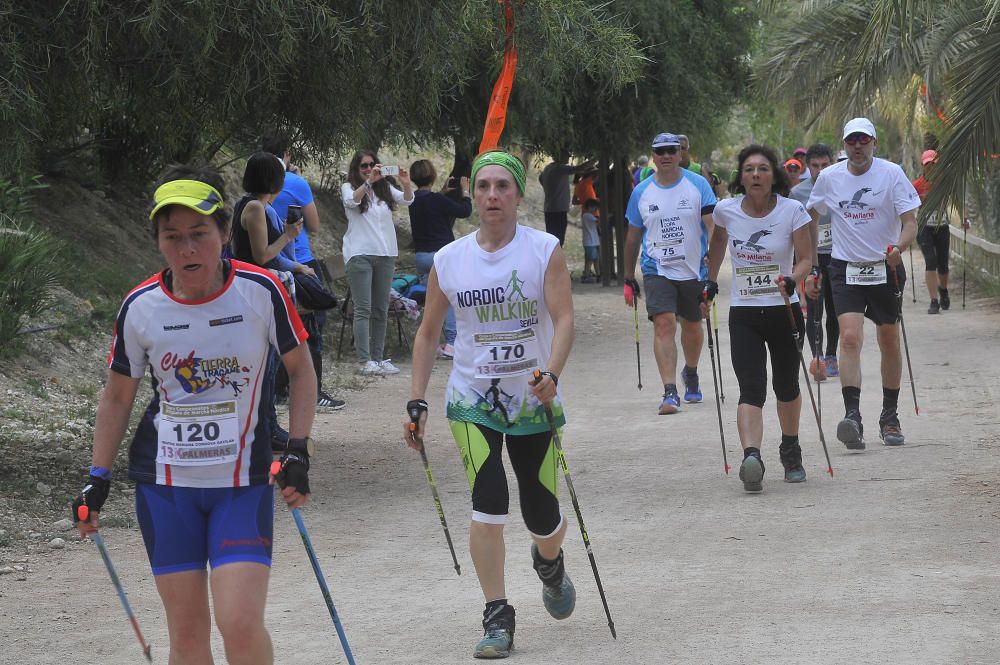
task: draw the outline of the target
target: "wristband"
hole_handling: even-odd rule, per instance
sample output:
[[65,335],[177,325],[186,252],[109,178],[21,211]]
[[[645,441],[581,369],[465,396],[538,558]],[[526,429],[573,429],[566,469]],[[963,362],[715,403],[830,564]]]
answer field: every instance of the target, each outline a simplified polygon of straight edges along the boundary
[[413,423],[419,423],[420,416],[428,411],[428,403],[422,399],[409,400],[406,406],[407,413]]
[[311,437],[306,437],[300,438],[289,438],[286,445],[286,452],[304,453],[308,456],[312,456],[315,451],[315,445]]
[[112,480],[112,471],[106,468],[99,466],[91,466],[89,469],[89,475],[91,475],[108,481]]
[[549,377],[553,382],[555,386],[558,386],[558,377],[555,373],[548,371],[543,371],[539,374]]

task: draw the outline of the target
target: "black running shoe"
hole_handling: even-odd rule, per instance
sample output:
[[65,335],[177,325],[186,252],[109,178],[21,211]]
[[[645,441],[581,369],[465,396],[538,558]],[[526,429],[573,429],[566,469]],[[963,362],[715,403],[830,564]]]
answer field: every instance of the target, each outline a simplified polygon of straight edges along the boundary
[[806,482],[806,473],[802,464],[801,449],[798,443],[786,446],[784,443],[779,446],[780,459],[784,469],[784,478],[785,482],[794,483]]
[[940,287],[938,288],[940,299],[940,305],[942,310],[950,310],[950,298],[949,294],[948,289],[944,289]]
[[343,409],[346,404],[345,401],[332,398],[328,394],[323,391],[319,391],[317,401],[317,411],[334,411]]
[[929,306],[927,313],[932,315],[939,314],[942,307],[937,299],[932,299]]
[[860,411],[851,409],[838,424],[837,429],[837,437],[849,450],[865,450],[865,443],[863,437],[863,427]]
[[901,430],[897,412],[894,410],[890,412],[883,411],[879,420],[880,436],[885,446],[900,446],[905,444],[905,438]]

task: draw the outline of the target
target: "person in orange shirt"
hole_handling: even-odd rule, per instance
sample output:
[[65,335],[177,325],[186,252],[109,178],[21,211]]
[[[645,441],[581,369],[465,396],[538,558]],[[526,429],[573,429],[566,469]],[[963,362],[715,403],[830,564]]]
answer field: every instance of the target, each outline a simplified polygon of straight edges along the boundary
[[574,185],[572,203],[581,206],[581,216],[583,204],[592,199],[598,200],[594,183],[594,179],[599,170],[591,169],[584,173]]

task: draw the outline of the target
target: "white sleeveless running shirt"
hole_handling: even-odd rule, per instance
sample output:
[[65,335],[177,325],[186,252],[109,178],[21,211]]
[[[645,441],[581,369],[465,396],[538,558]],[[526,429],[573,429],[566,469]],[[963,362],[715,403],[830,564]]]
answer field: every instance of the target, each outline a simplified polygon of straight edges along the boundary
[[[544,275],[558,240],[550,234],[517,224],[514,237],[508,245],[494,252],[482,250],[474,232],[447,245],[435,254],[434,263],[439,285],[455,311],[457,330],[453,367],[447,388],[447,417],[452,420],[477,423],[507,434],[533,434],[549,428],[542,404],[531,394],[529,385],[534,369],[546,369],[553,338],[553,323],[544,303]],[[565,423],[560,396],[552,405],[557,425]]]

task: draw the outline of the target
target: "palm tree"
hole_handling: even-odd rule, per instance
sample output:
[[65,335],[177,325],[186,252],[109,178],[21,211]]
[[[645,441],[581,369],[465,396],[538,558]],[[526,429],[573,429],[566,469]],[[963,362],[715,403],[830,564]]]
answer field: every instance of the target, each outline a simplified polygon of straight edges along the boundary
[[[924,207],[929,212],[962,202],[967,180],[971,186],[999,190],[1000,111],[1000,0],[803,0],[797,3],[783,3],[772,0],[762,2],[769,23],[761,54],[754,60],[755,89],[767,99],[786,101],[809,126],[821,122],[836,122],[886,106],[914,109],[922,90],[925,124],[940,132],[939,165],[935,172],[935,186]],[[994,231],[1000,231],[1000,217],[994,211]]]

